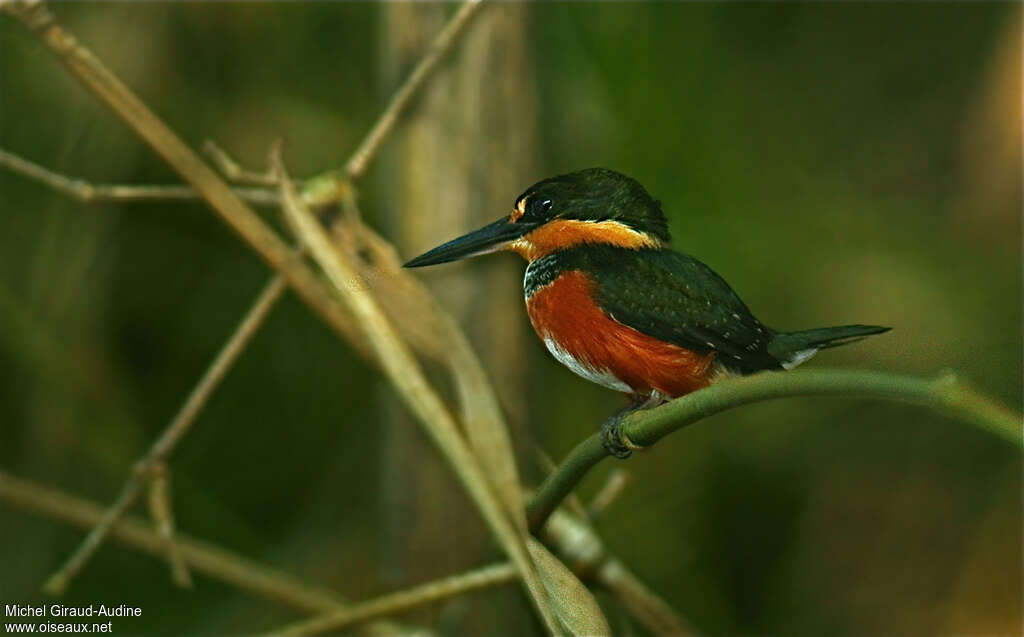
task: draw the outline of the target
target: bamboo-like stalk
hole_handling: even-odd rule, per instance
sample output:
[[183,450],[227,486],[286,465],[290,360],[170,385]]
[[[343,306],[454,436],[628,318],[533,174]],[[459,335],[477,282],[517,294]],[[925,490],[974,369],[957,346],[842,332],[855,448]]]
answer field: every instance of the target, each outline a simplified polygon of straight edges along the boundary
[[[386,242],[343,222],[331,230],[339,246],[343,244],[381,306],[416,353],[441,363],[454,383],[453,409],[476,457],[487,469],[487,477],[517,525],[527,528],[510,433],[515,413],[509,406],[520,406],[523,348],[515,346],[521,333],[510,324],[519,309],[515,297],[484,298],[469,291],[480,286],[517,285],[521,277],[512,261],[503,264],[509,268],[490,268],[479,278],[457,268],[440,274],[442,281],[402,268],[401,255],[437,241],[444,228],[475,227],[489,221],[493,211],[506,209],[514,175],[530,172],[520,168],[533,132],[529,99],[517,99],[531,79],[517,50],[524,46],[524,6],[503,6],[480,12],[460,41],[459,52],[438,78],[424,89],[381,155],[389,184],[377,208],[378,223],[388,234]],[[447,464],[435,454],[422,454],[423,436],[405,411],[386,403],[378,406],[387,471],[381,496],[386,515],[381,533],[386,537],[388,570],[402,573],[405,579],[420,580],[437,572],[441,560],[449,571],[477,563],[488,539],[467,521],[476,517],[471,501],[449,499],[442,516],[434,503],[454,486]],[[447,5],[393,3],[381,8],[382,76],[388,84],[421,55],[428,41],[452,12]],[[411,337],[409,315],[414,316],[425,339]],[[383,241],[385,248],[382,256],[372,246]],[[485,173],[470,168],[486,161]],[[429,355],[423,346],[439,351],[440,356]],[[495,392],[507,398],[500,405]]]
[[[624,418],[620,429],[624,444],[638,448],[650,446],[665,436],[707,417],[734,407],[777,398],[812,395],[831,395],[879,399],[919,405],[964,422],[1019,446],[1021,442],[1021,417],[1004,406],[981,394],[951,374],[932,380],[885,372],[861,370],[808,369],[792,372],[768,372],[726,380],[655,408],[633,413]],[[577,445],[541,486],[528,506],[529,525],[535,532],[542,528],[550,515],[590,469],[608,455],[601,442],[600,434],[594,434]]]
[[324,229],[306,208],[291,184],[278,155],[272,153],[272,165],[281,185],[283,208],[286,218],[331,281],[338,296],[358,320],[384,371],[408,409],[423,423],[428,434],[446,457],[498,541],[515,565],[535,607],[549,632],[556,635],[561,632],[532,560],[526,549],[524,538],[490,487],[481,467],[458,430],[455,422],[445,405],[426,380],[418,364],[356,274],[356,269],[342,257],[340,251],[334,249]]

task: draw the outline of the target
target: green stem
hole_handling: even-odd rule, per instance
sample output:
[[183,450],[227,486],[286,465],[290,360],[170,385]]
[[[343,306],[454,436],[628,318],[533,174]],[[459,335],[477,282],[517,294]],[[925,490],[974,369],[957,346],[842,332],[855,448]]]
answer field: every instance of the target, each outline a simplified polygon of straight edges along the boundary
[[[949,373],[937,379],[923,379],[905,375],[863,370],[814,369],[787,373],[761,373],[716,384],[655,408],[632,413],[623,420],[621,431],[624,438],[637,447],[650,446],[667,435],[709,416],[738,406],[776,398],[810,395],[837,395],[878,399],[919,405],[972,425],[1018,446],[1021,442],[1021,416],[975,390]],[[545,480],[528,506],[529,525],[534,532],[542,528],[551,513],[576,486],[589,469],[608,456],[597,433],[577,445],[558,468]]]

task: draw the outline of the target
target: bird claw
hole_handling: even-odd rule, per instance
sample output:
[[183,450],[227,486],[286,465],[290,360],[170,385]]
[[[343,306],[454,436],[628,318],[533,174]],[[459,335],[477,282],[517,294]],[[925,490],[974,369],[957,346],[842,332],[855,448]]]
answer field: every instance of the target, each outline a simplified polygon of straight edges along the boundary
[[609,454],[619,459],[625,459],[631,456],[633,445],[629,443],[627,439],[623,437],[621,427],[623,418],[629,411],[617,414],[609,418],[601,424],[601,441],[604,448]]

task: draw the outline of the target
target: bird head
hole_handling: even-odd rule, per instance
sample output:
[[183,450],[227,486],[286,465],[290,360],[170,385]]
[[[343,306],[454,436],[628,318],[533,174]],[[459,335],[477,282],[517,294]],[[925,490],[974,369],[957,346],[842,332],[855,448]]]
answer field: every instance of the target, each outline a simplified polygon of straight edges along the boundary
[[540,181],[529,188],[517,198],[511,213],[486,226],[443,244],[409,261],[404,267],[417,267],[439,264],[501,250],[511,250],[531,261],[556,251],[582,244],[604,244],[635,249],[664,247],[669,241],[668,225],[659,205],[637,181],[618,172],[601,168],[591,168]]

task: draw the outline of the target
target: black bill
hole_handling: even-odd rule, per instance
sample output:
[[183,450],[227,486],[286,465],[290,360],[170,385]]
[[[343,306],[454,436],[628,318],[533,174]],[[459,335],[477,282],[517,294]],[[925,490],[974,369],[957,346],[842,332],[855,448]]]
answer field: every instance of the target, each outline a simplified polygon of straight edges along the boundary
[[441,245],[405,263],[403,267],[420,267],[445,263],[502,249],[510,242],[528,233],[539,225],[534,223],[510,223],[507,216],[497,221]]

